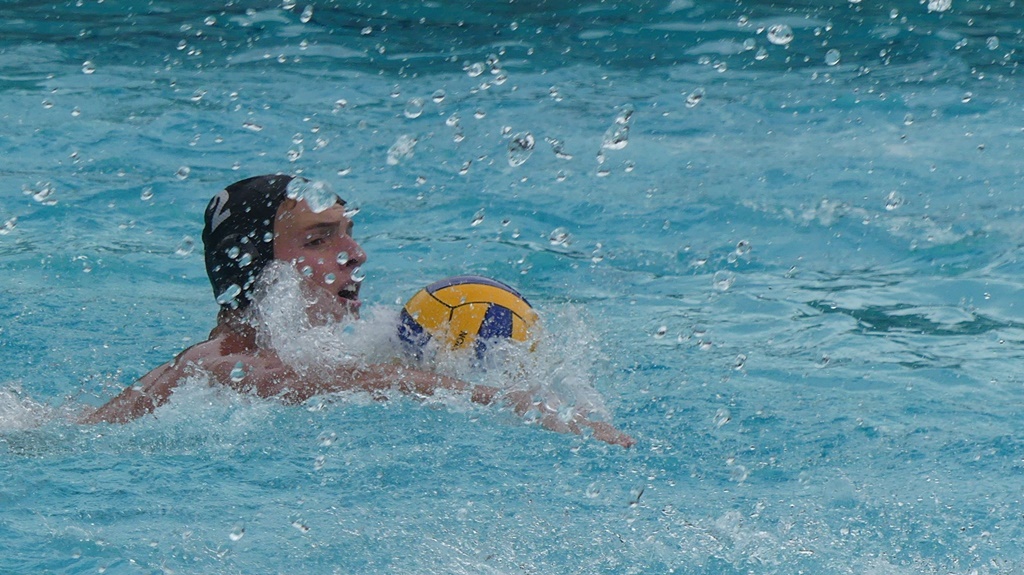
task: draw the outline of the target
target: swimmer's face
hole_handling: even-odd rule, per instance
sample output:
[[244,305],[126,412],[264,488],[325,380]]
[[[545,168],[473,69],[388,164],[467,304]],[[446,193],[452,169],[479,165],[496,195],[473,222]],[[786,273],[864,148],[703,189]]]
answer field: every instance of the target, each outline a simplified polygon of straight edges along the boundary
[[348,316],[358,317],[360,283],[352,276],[366,260],[366,254],[351,235],[353,226],[342,205],[338,204],[318,213],[311,210],[305,201],[285,200],[278,209],[275,222],[274,257],[279,260],[290,262],[310,284],[331,295],[324,299],[332,309],[321,310],[338,319]]

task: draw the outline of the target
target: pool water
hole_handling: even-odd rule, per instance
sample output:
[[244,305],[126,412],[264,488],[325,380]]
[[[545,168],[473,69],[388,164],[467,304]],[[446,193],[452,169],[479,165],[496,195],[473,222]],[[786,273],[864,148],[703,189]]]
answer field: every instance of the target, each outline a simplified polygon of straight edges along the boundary
[[[0,573],[631,573],[998,574],[1023,569],[1024,403],[1024,309],[1015,305],[1024,285],[1022,210],[1024,8],[1018,0],[768,2],[673,0],[606,2],[228,2],[221,5],[83,1],[7,3],[0,27],[1,118],[0,297]],[[358,210],[355,233],[367,251],[363,323],[346,328],[334,345],[366,355],[402,302],[430,281],[464,272],[490,276],[517,287],[544,316],[547,348],[531,366],[530,377],[566,404],[589,403],[639,441],[629,450],[547,430],[504,409],[474,406],[458,396],[380,401],[354,394],[283,406],[190,382],[154,414],[124,426],[79,426],[73,420],[208,333],[216,312],[198,241],[206,201],[232,181],[274,171],[326,180]]]

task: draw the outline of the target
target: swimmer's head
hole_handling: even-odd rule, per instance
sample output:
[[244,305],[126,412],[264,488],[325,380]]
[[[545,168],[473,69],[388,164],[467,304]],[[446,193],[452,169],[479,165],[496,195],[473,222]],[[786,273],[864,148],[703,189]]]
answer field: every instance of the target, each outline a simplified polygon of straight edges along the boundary
[[[251,303],[254,286],[262,271],[274,258],[275,219],[279,208],[285,199],[300,199],[305,188],[313,187],[319,192],[323,186],[306,186],[307,180],[286,175],[264,175],[246,179],[232,184],[212,198],[206,209],[203,235],[206,269],[216,298],[222,309],[244,309]],[[330,203],[345,203],[331,193]]]

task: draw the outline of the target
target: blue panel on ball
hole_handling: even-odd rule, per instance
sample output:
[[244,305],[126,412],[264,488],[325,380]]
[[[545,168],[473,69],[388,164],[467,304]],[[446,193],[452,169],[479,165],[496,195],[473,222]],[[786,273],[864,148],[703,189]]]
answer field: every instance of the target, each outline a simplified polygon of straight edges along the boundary
[[422,348],[431,338],[431,334],[424,329],[405,309],[402,309],[399,322],[398,331],[399,337],[407,351],[412,352],[416,357],[420,357],[422,352]]
[[488,309],[481,323],[475,343],[475,350],[477,358],[482,358],[486,352],[487,344],[495,338],[510,338],[512,334],[512,324],[513,320],[512,313],[509,309],[498,305],[491,305]]

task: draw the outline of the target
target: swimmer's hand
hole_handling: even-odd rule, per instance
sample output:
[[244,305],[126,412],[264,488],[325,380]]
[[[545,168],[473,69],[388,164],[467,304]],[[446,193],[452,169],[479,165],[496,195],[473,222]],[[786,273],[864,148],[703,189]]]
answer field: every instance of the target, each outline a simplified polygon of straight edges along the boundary
[[587,413],[577,411],[567,420],[540,401],[535,401],[531,392],[523,390],[509,392],[504,395],[505,399],[510,403],[517,414],[522,416],[532,411],[540,412],[539,422],[547,429],[561,433],[570,433],[580,435],[588,430],[593,438],[611,444],[629,448],[636,444],[636,440],[631,436],[617,429],[609,423],[590,419]]

